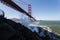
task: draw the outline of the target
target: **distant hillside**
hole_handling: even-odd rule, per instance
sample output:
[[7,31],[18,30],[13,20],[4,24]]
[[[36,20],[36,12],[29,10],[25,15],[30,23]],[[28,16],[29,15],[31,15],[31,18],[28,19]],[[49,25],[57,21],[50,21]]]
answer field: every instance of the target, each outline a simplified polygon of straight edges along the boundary
[[11,18],[11,20],[16,21],[20,21],[20,19],[15,18]]

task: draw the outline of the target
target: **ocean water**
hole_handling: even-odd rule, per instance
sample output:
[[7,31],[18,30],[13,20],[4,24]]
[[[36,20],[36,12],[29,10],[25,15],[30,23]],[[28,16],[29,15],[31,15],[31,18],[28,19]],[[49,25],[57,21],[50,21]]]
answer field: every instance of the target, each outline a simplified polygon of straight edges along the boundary
[[39,21],[39,25],[51,26],[60,26],[60,21]]
[[57,33],[60,34],[60,21],[39,21],[39,25],[42,25],[50,27],[50,29],[51,29],[53,33]]

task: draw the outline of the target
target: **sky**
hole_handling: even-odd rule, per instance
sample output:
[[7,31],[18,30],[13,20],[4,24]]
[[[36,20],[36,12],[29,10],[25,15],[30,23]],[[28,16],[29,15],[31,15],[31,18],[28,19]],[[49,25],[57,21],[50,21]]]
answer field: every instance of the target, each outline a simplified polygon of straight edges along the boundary
[[[27,3],[30,3],[32,6],[32,15],[35,19],[40,20],[60,20],[60,0],[21,0],[25,2],[26,2],[26,3],[23,3],[17,0],[14,1],[22,8],[28,12],[28,5],[26,4]],[[5,17],[12,18],[16,17],[14,18],[20,18],[22,14],[19,12],[11,8],[4,5],[5,4],[0,3],[0,9],[2,9],[5,13]],[[20,2],[20,3],[19,4],[19,2]]]

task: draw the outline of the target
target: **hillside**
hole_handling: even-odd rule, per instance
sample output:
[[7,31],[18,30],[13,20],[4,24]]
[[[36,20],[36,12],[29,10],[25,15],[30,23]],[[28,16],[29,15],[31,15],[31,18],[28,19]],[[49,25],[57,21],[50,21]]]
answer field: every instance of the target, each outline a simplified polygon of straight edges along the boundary
[[0,40],[41,40],[40,36],[39,38],[38,35],[34,33],[22,25],[22,24],[14,22],[14,21],[1,17],[0,18]]
[[[39,27],[38,29],[39,29],[39,33],[34,32],[33,32],[27,28],[23,25],[19,23],[17,23],[9,19],[3,18],[5,17],[0,17],[0,40],[59,40],[60,38],[58,35],[51,33],[43,29]],[[38,34],[41,33],[42,30],[44,30],[44,32],[45,36],[42,36]],[[47,34],[48,32],[49,34],[50,35]],[[53,36],[50,36],[51,35]]]

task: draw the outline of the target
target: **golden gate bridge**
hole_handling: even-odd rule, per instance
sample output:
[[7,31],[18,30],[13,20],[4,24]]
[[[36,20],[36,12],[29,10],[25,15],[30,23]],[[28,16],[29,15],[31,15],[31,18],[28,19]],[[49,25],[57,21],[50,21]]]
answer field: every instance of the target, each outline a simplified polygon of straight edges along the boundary
[[9,7],[11,7],[16,10],[23,13],[24,14],[25,14],[32,20],[36,21],[36,20],[33,16],[32,18],[31,11],[31,4],[28,4],[28,12],[27,12],[22,8],[15,3],[14,4],[13,0],[0,0],[0,2],[4,4]]

